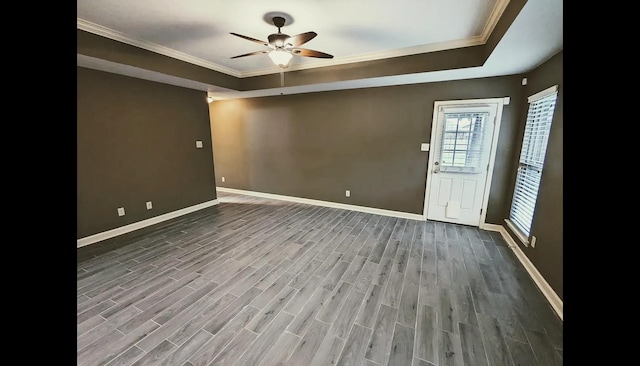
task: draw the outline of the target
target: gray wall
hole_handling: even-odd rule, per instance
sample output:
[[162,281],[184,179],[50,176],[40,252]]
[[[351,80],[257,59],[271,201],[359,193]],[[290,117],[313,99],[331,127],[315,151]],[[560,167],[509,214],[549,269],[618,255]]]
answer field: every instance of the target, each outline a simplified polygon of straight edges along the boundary
[[[420,143],[430,141],[432,119],[434,102],[440,100],[511,97],[511,103],[504,108],[487,215],[487,222],[501,224],[508,213],[509,197],[505,192],[510,194],[516,133],[520,130],[520,105],[523,88],[520,75],[499,77],[387,87],[349,90],[222,101],[210,103],[210,111],[216,167],[216,182],[218,186],[356,205],[419,214],[423,213],[428,153],[420,151]],[[345,189],[351,190],[351,198],[345,197]]]
[[[523,122],[517,136],[518,140],[517,152],[520,148],[528,106],[527,97],[554,85],[558,85],[558,94],[545,160],[537,201],[532,224],[531,235],[537,237],[536,248],[526,247],[516,240],[520,247],[561,299],[563,298],[563,52],[560,52],[542,65],[526,75],[528,83],[522,98],[523,107],[520,118]],[[514,172],[512,182],[515,182],[515,171],[517,167],[517,156],[515,156],[512,171]]]
[[[420,142],[429,142],[433,104],[437,100],[484,98],[511,96],[511,102],[504,110],[486,222],[505,226],[513,189],[520,145],[526,117],[528,96],[555,84],[559,84],[559,93],[532,230],[537,239],[536,249],[519,245],[558,295],[563,297],[563,122],[562,51],[529,74],[479,79],[213,102],[209,105],[210,125],[203,92],[79,68],[77,85],[78,197],[77,238],[83,237],[216,198],[212,155],[216,165],[215,181],[221,186],[422,214],[428,153],[419,151]],[[146,211],[143,203],[148,200],[154,201],[154,210]],[[126,207],[127,215],[118,218],[115,208]],[[195,149],[195,139],[203,139],[204,149]],[[352,198],[344,197],[344,189],[352,190]],[[528,86],[521,86],[522,76],[528,77]],[[211,135],[214,147],[211,152]]]
[[[421,142],[429,142],[434,101],[442,100],[484,98],[511,96],[511,103],[504,107],[486,219],[488,223],[506,226],[504,220],[508,217],[528,105],[526,97],[556,84],[560,87],[531,234],[537,237],[536,248],[526,247],[516,242],[562,300],[563,292],[563,51],[528,74],[480,79],[317,93],[213,102],[210,111],[218,186],[343,203],[420,214],[423,208],[428,153],[418,151]],[[349,199],[344,196],[344,189],[350,189],[353,194]],[[522,76],[529,78],[526,86],[521,85]],[[223,175],[227,182],[220,182]]]
[[[212,146],[206,92],[184,88],[78,67],[77,72],[77,235],[78,239],[204,202],[216,199]],[[117,207],[125,207],[126,215],[121,217],[117,215]],[[195,140],[203,140],[203,149],[196,149]],[[153,210],[146,210],[145,201],[153,201]]]

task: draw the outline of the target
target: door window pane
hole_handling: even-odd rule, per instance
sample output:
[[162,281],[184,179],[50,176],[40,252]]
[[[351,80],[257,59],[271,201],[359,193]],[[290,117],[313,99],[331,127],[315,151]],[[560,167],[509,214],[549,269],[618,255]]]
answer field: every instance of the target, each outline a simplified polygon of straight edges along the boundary
[[440,154],[440,170],[452,172],[466,172],[471,173],[476,172],[482,168],[480,165],[481,160],[485,126],[488,119],[489,113],[485,112],[479,113],[445,113],[444,130],[442,136],[442,140]]

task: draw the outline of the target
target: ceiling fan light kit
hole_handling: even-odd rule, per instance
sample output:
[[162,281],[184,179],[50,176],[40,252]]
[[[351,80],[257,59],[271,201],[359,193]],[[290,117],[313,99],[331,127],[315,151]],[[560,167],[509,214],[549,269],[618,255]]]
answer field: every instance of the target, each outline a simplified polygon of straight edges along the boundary
[[268,55],[274,63],[282,68],[286,68],[291,58],[293,57],[292,54],[280,49],[276,49],[269,52]]
[[316,37],[318,33],[312,32],[307,32],[292,36],[282,33],[281,30],[285,23],[285,18],[275,15],[272,19],[273,24],[278,28],[278,32],[269,35],[266,42],[254,38],[231,32],[231,34],[262,45],[270,48],[262,51],[257,51],[231,57],[232,59],[242,57],[267,53],[275,64],[282,68],[286,68],[293,55],[305,57],[322,58],[333,58],[333,55],[304,48],[298,47]]

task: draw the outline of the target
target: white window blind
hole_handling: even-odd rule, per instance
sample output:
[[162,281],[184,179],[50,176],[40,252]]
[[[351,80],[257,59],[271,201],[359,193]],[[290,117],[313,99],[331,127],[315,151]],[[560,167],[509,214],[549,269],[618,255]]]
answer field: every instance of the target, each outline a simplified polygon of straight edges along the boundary
[[515,189],[509,217],[512,223],[528,238],[529,236],[542,173],[557,95],[557,85],[529,97],[529,106],[520,156]]

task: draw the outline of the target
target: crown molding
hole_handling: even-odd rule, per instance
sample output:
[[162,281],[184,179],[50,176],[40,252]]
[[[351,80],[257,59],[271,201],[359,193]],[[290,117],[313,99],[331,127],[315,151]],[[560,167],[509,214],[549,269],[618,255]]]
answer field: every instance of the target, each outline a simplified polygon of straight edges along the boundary
[[[285,70],[289,71],[305,70],[321,67],[334,66],[352,63],[380,60],[384,59],[474,46],[485,44],[507,6],[510,0],[498,0],[495,5],[481,34],[477,36],[465,39],[408,47],[397,49],[366,53],[351,56],[307,62],[299,65],[293,65]],[[141,41],[130,38],[122,33],[77,17],[77,28],[92,33],[183,61],[240,78],[251,77],[273,74],[281,71],[277,66],[248,72],[242,72],[197,58],[169,48],[148,42]]]
[[[334,66],[353,63],[380,60],[384,59],[446,50],[466,47],[484,44],[486,42],[481,36],[466,39],[429,44],[390,50],[367,53],[327,60],[322,60],[307,62],[303,64],[291,66],[285,69],[288,71],[292,71],[309,69],[321,67]],[[280,68],[269,68],[248,72],[241,72],[241,77],[250,77],[271,74],[280,72]]]
[[136,40],[128,37],[122,33],[79,18],[77,18],[77,28],[94,34],[118,41],[150,51],[179,60],[203,67],[216,71],[237,77],[241,77],[241,73],[235,70],[219,65],[197,58],[175,50],[162,46],[153,43]]
[[482,40],[482,44],[486,43],[491,34],[495,28],[499,20],[502,16],[506,8],[510,1],[511,0],[498,0],[495,5],[483,30],[480,37]]

